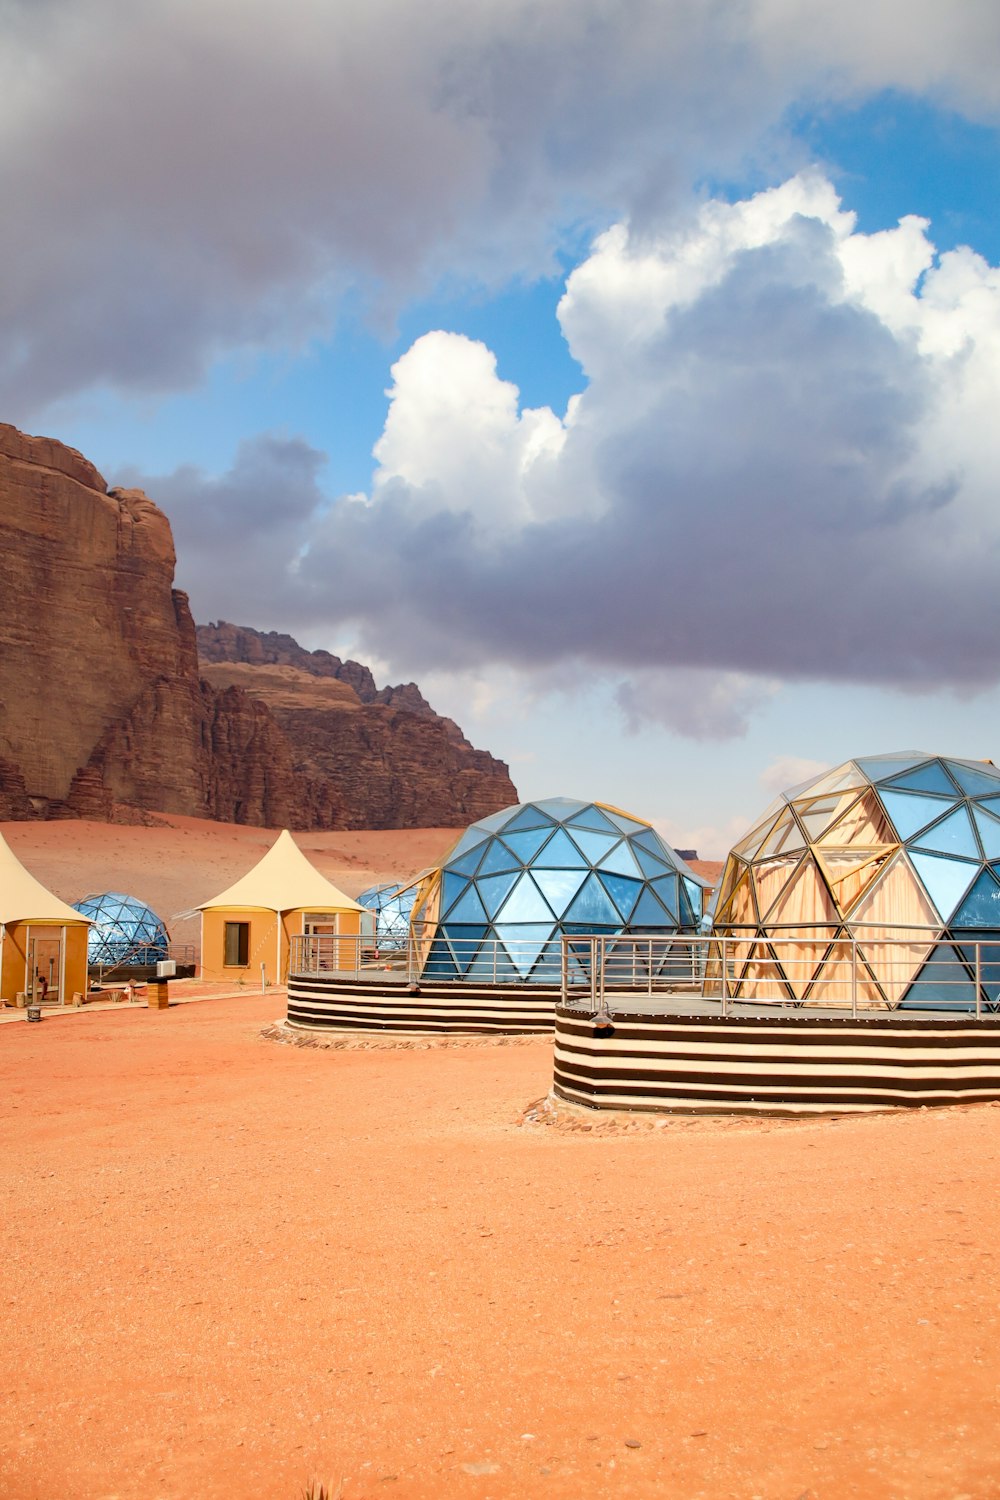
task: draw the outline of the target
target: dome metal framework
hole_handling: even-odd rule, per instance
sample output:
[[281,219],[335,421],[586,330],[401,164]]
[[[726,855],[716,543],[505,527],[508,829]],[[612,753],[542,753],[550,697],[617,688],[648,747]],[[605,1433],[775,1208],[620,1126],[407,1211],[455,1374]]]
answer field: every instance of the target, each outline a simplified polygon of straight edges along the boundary
[[[844,957],[856,943],[863,979],[861,1001],[904,1008],[968,1008],[976,1004],[974,943],[1000,941],[1000,771],[991,762],[953,759],[913,752],[854,759],[790,789],[774,801],[727,857],[712,925],[714,935],[775,940],[775,946],[733,947],[737,982],[751,976],[739,967],[769,968],[780,993],[815,1004],[844,1003]],[[1000,951],[980,967],[981,1001],[992,1006],[1000,1002]],[[797,939],[782,947],[777,939]]]
[[150,966],[168,957],[169,935],[163,922],[152,909],[137,899],[121,893],[108,892],[89,895],[73,905],[75,909],[93,921],[88,936],[88,967]]
[[358,895],[358,903],[375,913],[375,939],[378,949],[382,952],[403,951],[407,946],[410,924],[410,915],[416,895],[416,888],[412,885],[403,888],[398,884],[377,884]]
[[517,804],[475,823],[460,837],[440,868],[422,881],[411,917],[413,932],[421,944],[424,975],[478,982],[558,982],[562,958],[561,935],[696,933],[704,906],[704,884],[648,823],[607,805],[562,798]]

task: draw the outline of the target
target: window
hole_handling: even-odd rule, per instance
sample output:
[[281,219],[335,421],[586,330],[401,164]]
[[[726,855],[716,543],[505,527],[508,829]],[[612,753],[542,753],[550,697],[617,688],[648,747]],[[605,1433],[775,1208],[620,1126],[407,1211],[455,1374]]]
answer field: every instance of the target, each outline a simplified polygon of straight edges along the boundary
[[224,965],[231,967],[247,967],[249,959],[249,922],[226,922],[224,934]]

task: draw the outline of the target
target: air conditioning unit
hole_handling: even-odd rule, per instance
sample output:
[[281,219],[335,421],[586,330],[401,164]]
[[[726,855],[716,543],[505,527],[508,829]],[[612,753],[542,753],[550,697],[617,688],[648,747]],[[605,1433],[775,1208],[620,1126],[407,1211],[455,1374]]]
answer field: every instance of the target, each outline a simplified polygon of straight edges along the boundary
[[156,965],[156,975],[157,979],[164,979],[176,976],[176,961],[171,959],[158,961]]

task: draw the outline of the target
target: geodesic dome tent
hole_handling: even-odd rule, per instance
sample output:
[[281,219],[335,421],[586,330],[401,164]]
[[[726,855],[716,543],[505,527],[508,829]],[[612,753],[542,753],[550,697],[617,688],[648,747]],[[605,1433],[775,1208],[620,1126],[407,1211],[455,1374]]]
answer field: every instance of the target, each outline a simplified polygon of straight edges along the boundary
[[151,908],[135,898],[116,892],[89,895],[73,905],[74,909],[93,921],[88,936],[88,963],[89,967],[149,966],[168,957],[169,936],[163,922]]
[[459,839],[440,868],[423,879],[411,915],[412,930],[422,952],[424,976],[480,982],[559,982],[561,967],[561,935],[694,933],[703,914],[704,884],[646,822],[607,805],[566,798],[554,798],[516,805],[474,823]]
[[[736,985],[769,970],[779,993],[818,1004],[845,1004],[845,959],[857,943],[862,1003],[919,1008],[964,1008],[975,1005],[975,942],[1000,941],[1000,771],[990,762],[951,759],[915,752],[855,759],[794,787],[776,799],[729,854],[720,885],[712,932],[718,936],[771,939],[775,946],[731,947]],[[1000,947],[980,966],[981,998],[990,1004],[1000,1000]]]
[[375,943],[382,952],[402,950],[406,948],[409,931],[410,917],[416,894],[415,886],[402,887],[398,884],[380,884],[367,889],[357,897],[359,904],[371,910],[375,916]]

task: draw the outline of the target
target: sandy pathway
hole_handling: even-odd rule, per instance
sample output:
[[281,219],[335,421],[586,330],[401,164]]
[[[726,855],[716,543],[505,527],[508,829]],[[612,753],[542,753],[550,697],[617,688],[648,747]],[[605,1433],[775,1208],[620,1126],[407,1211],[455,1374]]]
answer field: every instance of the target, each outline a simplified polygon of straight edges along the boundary
[[519,1126],[518,1112],[548,1089],[552,1049],[547,1041],[424,1050],[309,1051],[262,1042],[257,1030],[277,1012],[271,996],[146,1011],[88,1014],[0,1029],[2,1284],[0,1331],[0,1496],[81,1500],[296,1500],[310,1479],[331,1480],[346,1500],[368,1497],[618,1497],[987,1497],[1000,1494],[998,1307],[1000,1109],[983,1107],[810,1124],[682,1121],[626,1135]]

